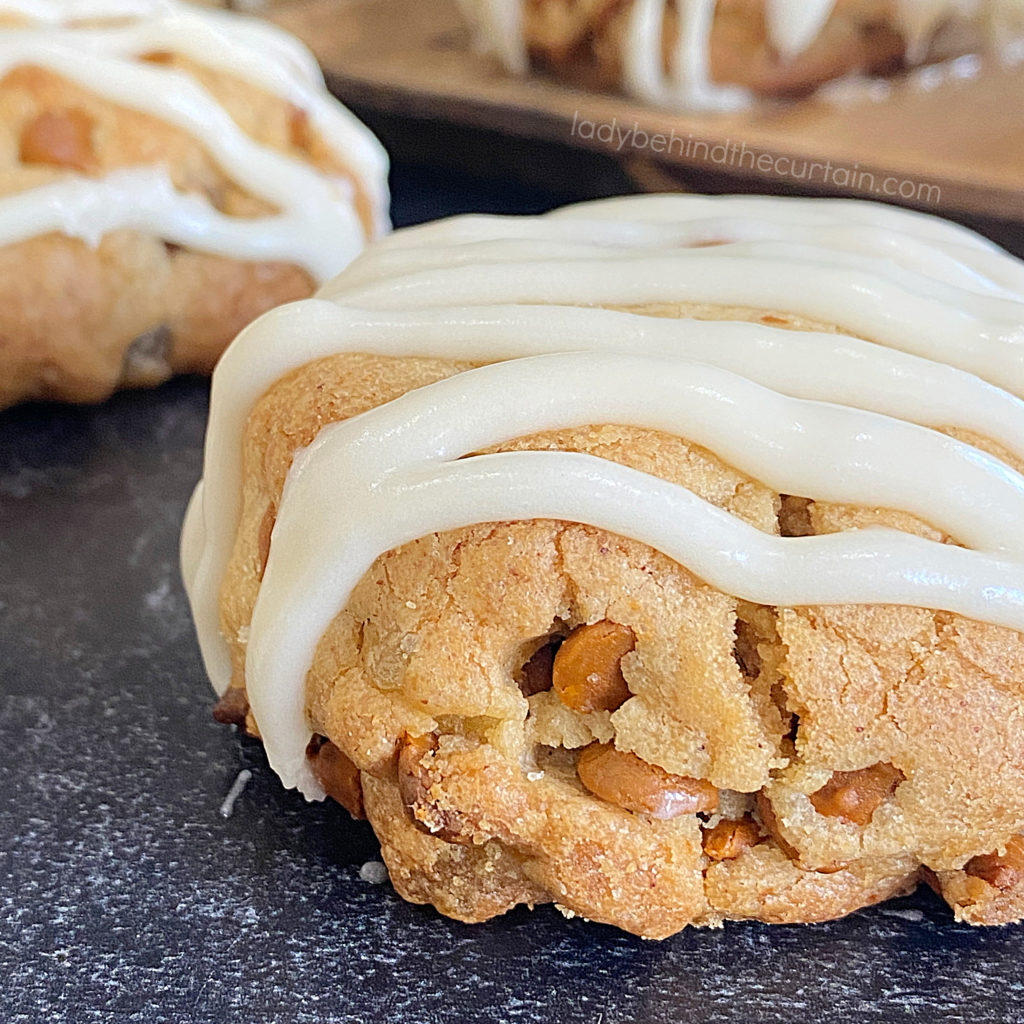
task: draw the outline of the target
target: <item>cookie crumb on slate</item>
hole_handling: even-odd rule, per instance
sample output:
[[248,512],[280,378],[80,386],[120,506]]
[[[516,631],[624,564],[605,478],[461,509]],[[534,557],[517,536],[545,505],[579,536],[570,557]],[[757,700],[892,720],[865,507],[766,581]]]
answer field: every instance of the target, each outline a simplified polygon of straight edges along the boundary
[[362,880],[375,885],[384,884],[388,879],[388,874],[386,866],[381,861],[368,861],[359,868],[359,875]]
[[226,819],[231,817],[237,800],[242,793],[252,777],[252,771],[245,769],[240,771],[219,808],[219,812],[220,816]]

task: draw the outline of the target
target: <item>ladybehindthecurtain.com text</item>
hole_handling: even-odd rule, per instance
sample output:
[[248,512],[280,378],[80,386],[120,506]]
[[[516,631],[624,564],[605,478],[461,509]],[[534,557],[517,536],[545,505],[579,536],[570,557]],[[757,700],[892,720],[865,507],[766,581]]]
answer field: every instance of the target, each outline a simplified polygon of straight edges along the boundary
[[695,164],[713,165],[725,170],[754,172],[760,175],[844,189],[908,201],[923,205],[940,205],[941,189],[938,185],[890,176],[883,176],[863,169],[856,163],[852,166],[788,155],[774,154],[749,147],[745,142],[728,139],[713,142],[688,134],[646,132],[636,121],[630,126],[621,125],[614,117],[611,121],[599,122],[583,118],[577,110],[572,121],[571,135],[574,139],[599,142],[619,153],[647,152],[679,158]]

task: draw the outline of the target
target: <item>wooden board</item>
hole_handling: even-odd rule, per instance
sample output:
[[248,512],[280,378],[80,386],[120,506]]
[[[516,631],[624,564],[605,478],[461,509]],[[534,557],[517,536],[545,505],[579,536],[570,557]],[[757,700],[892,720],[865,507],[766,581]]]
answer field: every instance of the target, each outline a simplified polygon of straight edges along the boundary
[[[723,176],[751,188],[869,196],[936,211],[977,214],[1024,222],[1024,68],[987,67],[973,79],[945,78],[930,90],[904,83],[896,85],[884,101],[861,100],[845,105],[814,99],[727,115],[674,114],[653,110],[628,99],[583,92],[538,79],[521,80],[505,74],[492,59],[474,52],[453,0],[295,0],[274,11],[274,19],[308,42],[324,67],[334,91],[359,111],[419,119],[607,154],[626,165],[635,180],[648,188],[701,187],[702,175]],[[503,153],[493,152],[494,174],[502,173]]]

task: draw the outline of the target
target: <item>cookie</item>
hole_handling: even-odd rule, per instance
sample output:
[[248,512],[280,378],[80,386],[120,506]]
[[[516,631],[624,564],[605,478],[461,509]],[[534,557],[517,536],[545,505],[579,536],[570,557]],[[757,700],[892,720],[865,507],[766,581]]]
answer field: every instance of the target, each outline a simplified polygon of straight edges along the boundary
[[1024,510],[1024,366],[1016,349],[1024,317],[1024,265],[969,231],[923,215],[855,201],[649,196],[580,205],[535,218],[464,217],[399,232],[369,250],[309,303],[266,315],[231,347],[215,373],[206,466],[183,529],[183,570],[220,715],[259,735],[282,782],[314,798],[329,794],[374,825],[395,888],[466,922],[542,902],[652,938],[733,918],[797,923],[830,919],[931,882],[968,922],[998,924],[1024,916],[1024,598],[1020,525]]
[[258,21],[166,0],[108,5],[95,0],[69,0],[57,5],[42,0],[0,2],[0,408],[27,399],[98,401],[119,387],[156,384],[175,372],[208,373],[228,342],[245,324],[276,304],[307,297],[386,227],[386,156],[370,133],[328,95],[313,58],[294,38]]
[[475,0],[459,0],[481,47],[496,54],[510,71],[521,74],[532,68],[571,84],[599,90],[622,90],[654,105],[686,109],[737,109],[748,105],[754,97],[796,97],[809,94],[828,81],[850,75],[886,75],[910,66],[984,50],[1001,49],[1024,36],[1024,20],[1014,0],[992,0],[966,5],[950,0],[711,0]]

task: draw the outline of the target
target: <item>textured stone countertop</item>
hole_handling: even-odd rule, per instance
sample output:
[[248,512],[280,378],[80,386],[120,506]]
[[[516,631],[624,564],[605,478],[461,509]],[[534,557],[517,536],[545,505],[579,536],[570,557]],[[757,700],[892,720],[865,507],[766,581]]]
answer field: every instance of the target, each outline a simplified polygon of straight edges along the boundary
[[[0,983],[0,1021],[10,1024],[90,1021],[417,1024],[557,1021],[561,1024],[736,1022],[1024,1022],[1024,929],[976,930],[954,924],[947,909],[927,891],[825,926],[775,928],[746,924],[649,943],[543,909],[518,911],[487,925],[468,928],[404,903],[386,886],[363,879],[359,868],[378,857],[372,831],[332,805],[310,805],[280,788],[256,745],[211,722],[210,701],[177,569],[177,534],[187,498],[198,475],[208,396],[206,382],[186,379],[153,392],[122,395],[96,409],[21,408],[0,416]],[[529,210],[551,204],[551,198],[405,174],[396,180],[396,219],[405,222],[469,208]],[[219,809],[241,770],[253,773],[228,818]]]

